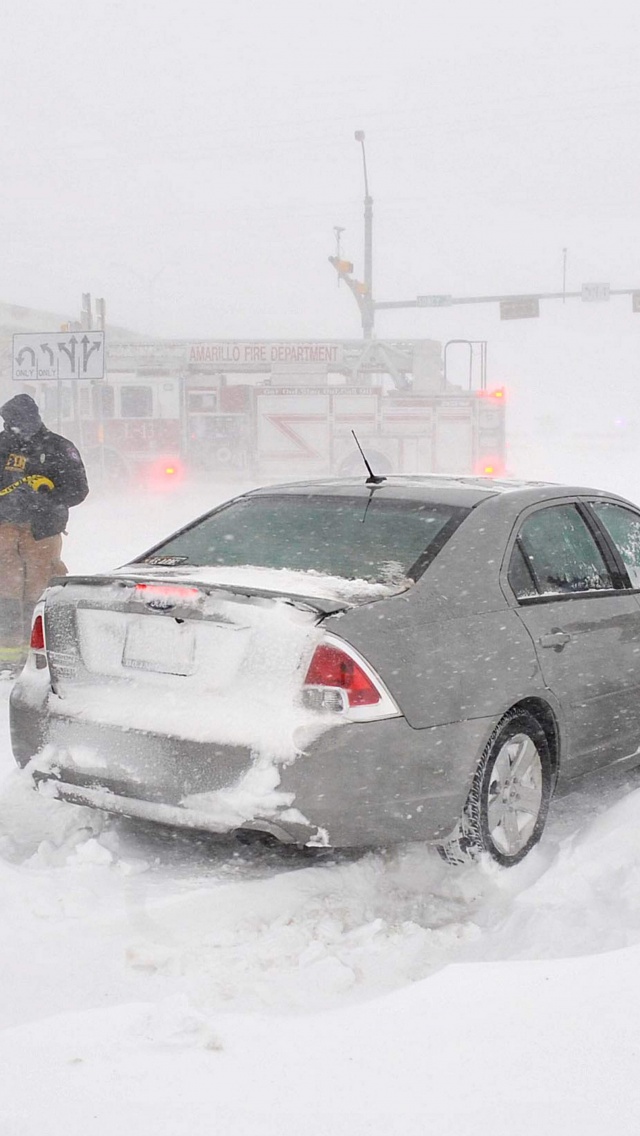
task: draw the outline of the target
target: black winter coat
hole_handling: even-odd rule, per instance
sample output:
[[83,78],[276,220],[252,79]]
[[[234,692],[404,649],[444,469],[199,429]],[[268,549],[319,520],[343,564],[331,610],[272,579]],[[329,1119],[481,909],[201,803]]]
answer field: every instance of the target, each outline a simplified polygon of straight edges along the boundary
[[[89,492],[84,466],[78,450],[70,441],[43,426],[27,440],[6,429],[0,432],[0,523],[30,524],[34,539],[39,540],[64,532],[68,520],[69,508],[82,502]],[[44,477],[54,484],[52,489],[43,484],[38,488],[24,478]]]

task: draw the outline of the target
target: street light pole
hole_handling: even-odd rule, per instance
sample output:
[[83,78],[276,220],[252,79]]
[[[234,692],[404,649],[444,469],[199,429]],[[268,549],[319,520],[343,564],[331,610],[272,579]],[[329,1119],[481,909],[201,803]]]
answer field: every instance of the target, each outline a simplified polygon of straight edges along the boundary
[[[346,228],[339,226],[334,226],[334,230],[336,241],[336,250],[335,257],[338,262],[341,258],[341,243],[342,235]],[[337,276],[337,284],[339,288],[340,283],[340,275]]]
[[365,132],[358,129],[355,133],[355,140],[360,143],[362,151],[365,195],[364,202],[364,277],[365,293],[362,304],[362,326],[364,339],[369,339],[373,336],[375,311],[373,301],[372,287],[373,271],[373,199],[370,195],[368,182],[365,143]]

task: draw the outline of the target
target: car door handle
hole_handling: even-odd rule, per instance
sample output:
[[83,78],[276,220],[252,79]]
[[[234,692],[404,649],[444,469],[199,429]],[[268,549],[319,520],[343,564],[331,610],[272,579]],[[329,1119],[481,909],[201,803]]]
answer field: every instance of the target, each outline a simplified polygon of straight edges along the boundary
[[554,629],[553,631],[541,636],[538,640],[538,644],[544,648],[552,648],[556,650],[562,650],[570,640],[572,636],[560,629]]

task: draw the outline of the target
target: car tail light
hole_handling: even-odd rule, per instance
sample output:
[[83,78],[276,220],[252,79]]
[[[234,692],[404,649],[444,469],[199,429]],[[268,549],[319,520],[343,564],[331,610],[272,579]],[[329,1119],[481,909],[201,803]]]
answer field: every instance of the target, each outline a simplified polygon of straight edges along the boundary
[[156,601],[190,602],[202,596],[199,588],[181,585],[165,585],[141,583],[135,583],[135,593],[146,602],[151,604]]
[[44,628],[43,618],[41,614],[38,614],[33,623],[30,641],[30,648],[35,651],[44,651],[45,647]]
[[39,602],[35,609],[32,620],[31,632],[29,644],[30,649],[27,664],[29,667],[29,659],[37,670],[47,670],[49,665],[46,650],[44,619],[44,602]]
[[380,701],[380,692],[358,664],[344,651],[326,644],[322,644],[316,649],[305,680],[306,685],[337,689],[345,692],[349,706],[374,705]]
[[357,652],[335,636],[329,635],[316,647],[304,680],[303,701],[308,708],[340,714],[352,720],[368,720],[399,715],[398,708],[381,679]]

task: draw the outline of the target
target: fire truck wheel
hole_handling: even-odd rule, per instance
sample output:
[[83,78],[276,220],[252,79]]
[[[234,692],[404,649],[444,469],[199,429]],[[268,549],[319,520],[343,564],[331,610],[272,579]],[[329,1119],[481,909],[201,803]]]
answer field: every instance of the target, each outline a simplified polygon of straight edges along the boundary
[[92,487],[98,487],[103,484],[107,485],[116,482],[125,482],[129,479],[130,470],[126,459],[116,450],[105,448],[103,452],[97,447],[85,453],[85,463],[87,467]]

